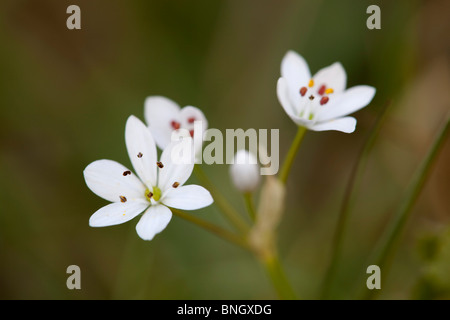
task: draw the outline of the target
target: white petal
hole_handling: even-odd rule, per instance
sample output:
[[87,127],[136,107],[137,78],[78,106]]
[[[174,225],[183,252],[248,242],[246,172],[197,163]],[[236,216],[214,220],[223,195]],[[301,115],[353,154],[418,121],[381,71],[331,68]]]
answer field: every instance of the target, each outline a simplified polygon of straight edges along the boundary
[[372,86],[361,85],[350,88],[342,93],[336,96],[336,100],[334,102],[333,99],[334,98],[331,94],[329,103],[323,106],[323,108],[318,116],[318,121],[323,121],[341,117],[352,113],[357,111],[366,106],[370,103],[374,96],[376,91]]
[[293,51],[288,51],[283,58],[281,65],[281,76],[287,80],[290,87],[295,89],[297,92],[302,86],[306,86],[311,78],[311,74],[307,63],[304,58],[297,53]]
[[137,118],[133,116],[130,116],[127,121],[126,125],[125,136],[126,144],[129,156],[135,170],[137,174],[147,187],[156,186],[157,178],[157,167],[156,163],[157,159],[156,148],[155,143],[149,129]]
[[[167,190],[173,188],[172,186],[176,181],[179,186],[183,185],[188,179],[192,173],[194,165],[193,157],[190,157],[190,161],[184,163],[180,161],[176,161],[176,159],[172,159],[173,156],[172,151],[176,152],[176,147],[183,145],[186,141],[180,142],[175,142],[177,141],[169,143],[171,144],[163,150],[160,161],[163,165],[163,168],[159,168],[158,186],[161,190],[163,194]],[[189,138],[184,138],[188,140],[185,145],[189,146],[192,145],[192,140],[189,136]],[[192,149],[189,151],[193,153]]]
[[143,215],[140,220],[136,226],[136,230],[138,234],[142,239],[147,240],[153,240],[154,236],[164,230],[170,221],[172,216],[172,213],[169,208],[159,204],[157,204],[149,207]]
[[89,224],[92,227],[102,227],[115,225],[127,222],[135,217],[145,210],[148,207],[149,203],[144,201],[128,201],[124,203],[119,202],[117,203],[112,203],[103,207],[97,211],[90,217]]
[[307,127],[307,128],[313,124],[314,121],[301,118],[296,114],[298,114],[289,97],[289,90],[287,82],[285,78],[279,78],[277,84],[277,93],[278,99],[283,108],[288,115],[297,125]]
[[174,129],[171,124],[173,120],[181,124],[180,113],[179,115],[180,107],[175,102],[165,97],[159,96],[150,96],[145,99],[144,116],[157,145],[160,149],[164,149],[170,142],[171,138],[171,134]]
[[184,128],[188,128],[193,127],[194,123],[191,121],[201,121],[202,123],[202,128],[204,132],[208,128],[208,124],[207,120],[202,111],[198,108],[191,106],[187,106],[183,108],[179,112],[182,123],[181,123]]
[[334,90],[334,94],[341,93],[346,87],[346,73],[342,65],[338,62],[331,65],[320,70],[313,76],[314,82],[314,87],[319,89],[322,85],[326,85],[327,88],[331,88]]
[[356,119],[352,117],[343,117],[345,118],[340,118],[324,122],[318,123],[310,127],[309,129],[315,131],[323,131],[332,130],[341,131],[346,133],[350,133],[354,132],[356,125]]
[[187,106],[182,108],[180,112],[180,118],[182,123],[182,127],[190,130],[194,130],[194,135],[193,137],[195,141],[195,155],[200,156],[199,154],[202,150],[202,145],[204,133],[208,128],[208,122],[206,118],[201,110],[195,107],[191,106]]
[[295,116],[296,111],[292,102],[289,96],[289,90],[288,86],[287,81],[285,78],[281,77],[278,79],[277,86],[277,96],[280,103],[285,111],[288,115],[290,117]]
[[202,208],[208,206],[213,203],[213,199],[209,191],[202,187],[197,185],[188,185],[174,188],[164,196],[161,200],[162,203],[170,207],[185,210],[194,210]]
[[144,199],[145,187],[135,174],[130,171],[125,167],[117,162],[110,160],[97,160],[86,167],[83,173],[87,186],[97,195],[111,202],[119,202],[121,196],[131,201],[140,199]]

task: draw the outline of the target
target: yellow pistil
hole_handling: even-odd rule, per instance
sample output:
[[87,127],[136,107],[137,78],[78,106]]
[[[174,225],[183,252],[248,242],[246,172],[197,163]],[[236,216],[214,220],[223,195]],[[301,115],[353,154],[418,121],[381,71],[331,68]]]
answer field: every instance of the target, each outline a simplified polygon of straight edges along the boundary
[[160,199],[161,195],[161,190],[157,187],[153,187],[152,191],[151,191],[147,188],[145,191],[145,195],[147,200],[149,201],[153,198],[156,202],[157,201]]
[[308,84],[308,85],[310,88],[314,86],[314,81],[315,80],[311,79]]

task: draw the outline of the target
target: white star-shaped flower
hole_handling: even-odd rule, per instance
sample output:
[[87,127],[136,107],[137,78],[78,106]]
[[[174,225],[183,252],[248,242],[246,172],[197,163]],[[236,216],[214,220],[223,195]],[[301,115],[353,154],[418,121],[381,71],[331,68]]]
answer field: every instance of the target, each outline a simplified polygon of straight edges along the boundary
[[160,161],[157,161],[157,153],[154,140],[146,125],[134,116],[130,116],[126,122],[125,137],[128,153],[136,175],[118,162],[110,160],[98,160],[88,165],[84,171],[84,176],[87,186],[97,195],[112,202],[98,210],[90,217],[89,224],[93,227],[109,226],[124,223],[144,212],[136,227],[137,234],[144,240],[152,240],[155,235],[165,229],[172,217],[172,213],[169,207],[185,210],[194,210],[209,206],[213,201],[209,192],[203,187],[196,185],[184,185],[192,172],[194,163],[181,163],[172,161],[172,150],[176,143],[171,143],[163,150]]
[[341,64],[337,62],[320,70],[312,77],[308,65],[302,56],[290,50],[283,58],[281,66],[281,75],[277,84],[277,94],[280,103],[288,115],[297,125],[305,127],[310,130],[317,131],[335,130],[350,133],[355,130],[356,118],[346,116],[364,107],[370,103],[375,94],[375,88],[365,85],[359,85],[346,89],[346,73]]

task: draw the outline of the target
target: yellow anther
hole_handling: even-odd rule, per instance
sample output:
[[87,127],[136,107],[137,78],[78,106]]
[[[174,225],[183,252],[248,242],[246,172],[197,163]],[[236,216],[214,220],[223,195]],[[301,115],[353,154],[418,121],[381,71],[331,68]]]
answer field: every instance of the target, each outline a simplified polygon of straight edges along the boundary
[[315,80],[311,79],[308,84],[308,85],[310,88],[314,86],[314,81]]
[[331,88],[327,88],[325,91],[325,94],[330,94],[334,92],[335,91]]

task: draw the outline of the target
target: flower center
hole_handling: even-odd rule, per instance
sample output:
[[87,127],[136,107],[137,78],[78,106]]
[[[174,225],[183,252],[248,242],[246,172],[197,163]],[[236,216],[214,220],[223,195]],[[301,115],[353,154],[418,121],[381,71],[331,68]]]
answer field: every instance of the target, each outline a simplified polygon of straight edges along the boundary
[[156,187],[153,187],[151,192],[149,188],[148,187],[145,191],[145,195],[146,199],[150,202],[152,198],[156,201],[159,201],[161,197],[161,192],[160,188]]
[[[334,90],[332,88],[328,87],[324,84],[323,84],[318,88],[317,93],[321,97],[320,102],[319,100],[320,105],[324,105],[329,102],[330,98],[329,97],[330,94],[334,93]],[[309,90],[310,92],[308,95],[309,100],[313,101],[315,97],[313,89],[315,85],[314,79],[310,79],[307,86],[302,86],[299,90],[301,97],[305,97]]]
[[178,130],[181,126],[182,125],[178,122],[174,120],[170,122],[171,127],[175,130]]
[[[321,84],[318,86],[316,86],[314,79],[310,79],[307,85],[303,86],[299,89],[299,93],[302,99],[298,108],[299,116],[309,120],[313,120],[319,111],[318,107],[327,104],[330,100],[330,94],[334,93],[334,90],[325,84]],[[314,99],[317,97],[319,99]]]
[[185,129],[190,129],[188,130],[191,137],[194,137],[194,130],[192,127],[197,119],[194,117],[190,117],[186,119],[188,124],[186,128],[184,125],[183,127],[181,123],[175,120],[171,120],[170,123],[170,127],[174,130],[178,130],[182,128]]

